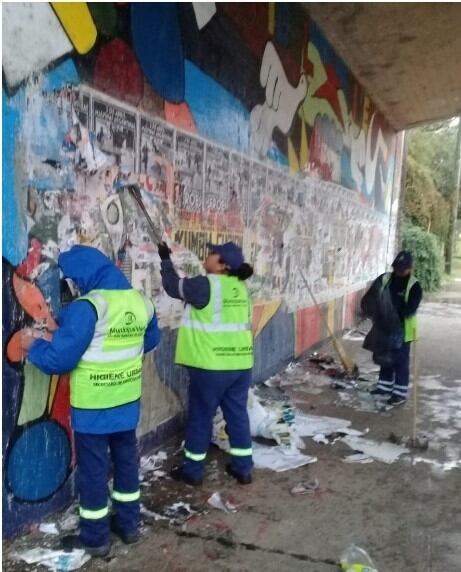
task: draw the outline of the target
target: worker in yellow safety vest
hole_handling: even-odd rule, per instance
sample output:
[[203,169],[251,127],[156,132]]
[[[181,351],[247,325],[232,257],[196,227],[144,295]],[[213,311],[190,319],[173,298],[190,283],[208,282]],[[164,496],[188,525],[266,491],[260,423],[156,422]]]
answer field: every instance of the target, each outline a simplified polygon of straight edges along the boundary
[[249,484],[252,480],[252,446],[247,405],[253,362],[252,312],[249,294],[244,281],[254,274],[251,266],[245,263],[241,248],[232,242],[220,245],[208,244],[209,253],[203,265],[208,275],[180,279],[170,259],[170,251],[165,242],[159,246],[163,286],[170,296],[184,301],[186,306],[178,334],[176,349],[176,363],[188,368],[190,380],[188,418],[185,442],[184,461],[182,466],[172,471],[172,477],[197,487],[202,483],[206,456],[211,441],[213,420],[218,407],[222,409],[230,442],[231,461],[226,471],[241,484]]
[[[139,539],[140,499],[136,429],[140,413],[143,355],[159,344],[160,336],[154,306],[151,300],[133,288],[119,268],[107,257],[95,248],[78,245],[59,255],[58,264],[65,278],[80,295],[60,312],[58,321],[59,327],[50,335],[42,336],[36,332],[24,337],[23,347],[28,353],[28,359],[41,370],[49,375],[70,372],[70,390],[71,422],[74,433],[77,468],[77,483],[80,505],[80,535],[63,538],[64,549],[82,548],[94,556],[106,556],[110,549],[110,528],[128,545]],[[107,495],[109,464],[109,450],[113,466],[112,517],[110,513]]]
[[[370,393],[377,399],[385,400],[389,406],[396,406],[404,404],[407,398],[409,379],[409,371],[410,349],[411,343],[417,339],[417,319],[416,314],[422,298],[422,288],[413,273],[413,255],[407,251],[400,251],[393,263],[393,272],[384,273],[376,279],[362,300],[362,311],[373,320],[373,328],[365,339],[364,348],[373,351],[375,361],[381,366],[378,387]],[[389,306],[383,307],[387,300]]]

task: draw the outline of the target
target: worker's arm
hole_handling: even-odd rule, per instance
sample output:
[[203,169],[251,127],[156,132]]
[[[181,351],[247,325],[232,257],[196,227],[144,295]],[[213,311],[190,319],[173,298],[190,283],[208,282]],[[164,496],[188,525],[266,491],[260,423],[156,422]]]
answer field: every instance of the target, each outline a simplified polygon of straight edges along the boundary
[[423,293],[420,283],[416,282],[412,287],[410,291],[409,296],[408,302],[404,305],[403,312],[403,318],[408,318],[414,315],[417,311],[422,299]]
[[208,304],[210,297],[210,288],[208,279],[204,276],[199,276],[191,278],[180,278],[177,273],[169,256],[169,250],[167,246],[159,245],[159,254],[161,258],[161,269],[162,283],[165,290],[170,297],[182,300],[190,304],[199,309],[204,308]]
[[382,274],[373,282],[369,289],[364,296],[361,301],[361,310],[367,317],[372,318],[376,314],[377,304],[379,296],[379,290],[381,286],[382,282]]
[[144,337],[144,354],[152,350],[159,344],[161,336],[161,332],[159,328],[156,314],[154,312],[154,315],[147,327]]
[[97,317],[96,310],[90,302],[82,300],[73,302],[62,311],[59,317],[59,327],[53,334],[51,342],[43,339],[36,340],[30,347],[28,353],[28,360],[46,374],[63,374],[69,372],[75,368],[91,342],[94,334]]

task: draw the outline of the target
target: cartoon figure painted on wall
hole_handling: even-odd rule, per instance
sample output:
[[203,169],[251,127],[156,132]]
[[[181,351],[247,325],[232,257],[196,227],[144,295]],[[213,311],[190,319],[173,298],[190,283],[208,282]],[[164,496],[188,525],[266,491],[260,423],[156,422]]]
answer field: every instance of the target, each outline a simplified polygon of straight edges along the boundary
[[[32,239],[29,253],[25,262],[11,272],[11,285],[15,298],[12,302],[16,305],[17,311],[13,313],[16,318],[11,326],[15,331],[6,342],[6,358],[19,375],[21,382],[21,398],[18,403],[15,414],[15,425],[10,435],[5,457],[5,483],[7,490],[16,501],[33,502],[41,502],[51,497],[63,486],[73,470],[72,438],[69,415],[69,376],[50,376],[41,372],[31,364],[24,360],[20,343],[21,336],[26,328],[44,328],[51,332],[57,327],[55,320],[39,284],[59,280],[56,267],[52,261],[42,254],[42,244],[36,239]],[[43,270],[45,264],[48,268]]]

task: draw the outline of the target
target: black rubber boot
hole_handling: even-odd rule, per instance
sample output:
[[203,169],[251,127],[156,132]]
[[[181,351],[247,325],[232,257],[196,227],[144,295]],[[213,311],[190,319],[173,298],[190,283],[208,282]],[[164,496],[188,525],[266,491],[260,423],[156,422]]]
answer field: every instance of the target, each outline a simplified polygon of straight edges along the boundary
[[62,538],[62,547],[64,551],[69,552],[76,549],[82,549],[88,554],[94,557],[99,557],[103,558],[109,555],[110,549],[110,543],[95,547],[84,544],[81,540],[78,535],[69,535]]
[[111,518],[111,531],[122,540],[123,543],[128,545],[137,543],[140,538],[140,534],[139,530],[129,533],[124,532],[118,527],[114,518]]
[[226,470],[227,474],[231,476],[238,481],[239,484],[243,485],[247,485],[252,483],[252,476],[251,474],[245,475],[239,473],[233,470],[230,464],[226,465]]
[[203,483],[203,478],[192,478],[184,474],[181,467],[176,467],[170,471],[169,475],[173,480],[177,481],[181,481],[189,485],[195,487],[200,487]]

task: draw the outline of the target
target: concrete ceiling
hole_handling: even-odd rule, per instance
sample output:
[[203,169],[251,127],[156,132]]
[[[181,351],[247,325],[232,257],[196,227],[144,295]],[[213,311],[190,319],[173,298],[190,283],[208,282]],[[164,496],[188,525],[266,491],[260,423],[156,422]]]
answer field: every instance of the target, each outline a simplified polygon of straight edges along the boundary
[[303,3],[305,8],[350,69],[394,128],[399,130],[420,124],[461,115],[461,3]]

